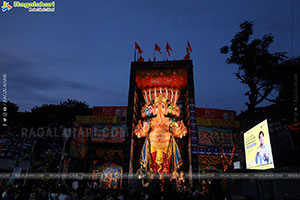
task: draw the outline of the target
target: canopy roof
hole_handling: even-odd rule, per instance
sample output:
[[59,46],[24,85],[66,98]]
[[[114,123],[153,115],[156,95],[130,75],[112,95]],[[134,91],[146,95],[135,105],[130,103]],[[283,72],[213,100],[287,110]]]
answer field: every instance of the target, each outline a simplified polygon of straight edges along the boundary
[[136,79],[137,87],[142,90],[147,88],[160,87],[165,87],[177,89],[181,89],[187,86],[187,74],[185,69],[181,68],[182,69],[156,69],[150,70],[152,69],[141,70],[137,70]]

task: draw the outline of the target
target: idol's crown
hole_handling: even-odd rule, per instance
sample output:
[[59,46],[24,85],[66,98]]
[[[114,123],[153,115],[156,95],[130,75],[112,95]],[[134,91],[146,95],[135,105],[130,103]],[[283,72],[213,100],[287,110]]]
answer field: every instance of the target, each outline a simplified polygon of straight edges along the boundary
[[173,105],[177,105],[176,104],[180,95],[180,90],[175,88],[157,87],[153,87],[155,88],[149,88],[145,89],[142,91],[144,99],[146,103],[147,104],[151,104],[154,100],[154,103],[161,101],[165,103],[167,103],[167,102]]

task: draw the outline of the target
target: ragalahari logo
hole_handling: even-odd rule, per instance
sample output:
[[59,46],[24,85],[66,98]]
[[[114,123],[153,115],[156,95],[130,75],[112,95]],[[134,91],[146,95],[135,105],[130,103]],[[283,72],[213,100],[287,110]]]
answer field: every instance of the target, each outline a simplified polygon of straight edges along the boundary
[[2,11],[5,12],[6,11],[10,11],[8,10],[12,9],[12,7],[13,6],[9,5],[9,2],[3,1]]

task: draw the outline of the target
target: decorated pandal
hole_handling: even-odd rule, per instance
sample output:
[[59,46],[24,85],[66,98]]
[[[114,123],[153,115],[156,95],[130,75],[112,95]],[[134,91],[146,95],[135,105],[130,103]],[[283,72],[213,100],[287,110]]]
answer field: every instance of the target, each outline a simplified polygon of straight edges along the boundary
[[146,103],[141,110],[141,114],[144,119],[143,121],[140,120],[134,132],[138,138],[146,137],[142,150],[140,160],[141,167],[147,170],[151,174],[159,174],[161,175],[176,172],[183,163],[181,158],[180,151],[174,137],[181,138],[187,134],[187,130],[186,127],[182,121],[175,121],[174,118],[180,116],[180,109],[176,104],[180,94],[180,90],[176,88],[157,87],[142,89],[143,96]]
[[117,165],[113,163],[106,163],[98,167],[98,169],[93,170],[93,180],[100,183],[102,189],[115,189],[120,188],[122,181],[122,167]]

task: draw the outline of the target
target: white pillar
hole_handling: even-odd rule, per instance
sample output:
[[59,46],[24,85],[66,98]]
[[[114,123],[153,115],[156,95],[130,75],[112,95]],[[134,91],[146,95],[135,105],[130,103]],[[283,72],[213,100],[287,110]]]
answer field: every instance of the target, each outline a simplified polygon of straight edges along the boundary
[[144,97],[147,104],[148,104],[148,100],[147,93],[144,89]]
[[166,99],[168,99],[168,89],[166,87]]
[[151,101],[152,100],[151,93],[151,89],[149,89],[149,100]]

